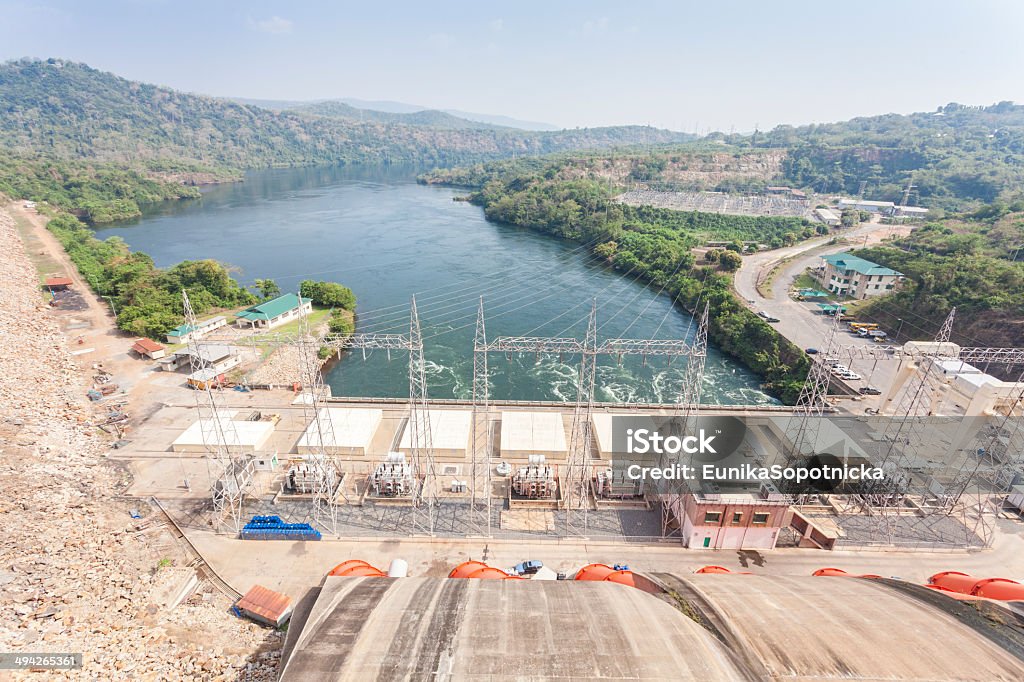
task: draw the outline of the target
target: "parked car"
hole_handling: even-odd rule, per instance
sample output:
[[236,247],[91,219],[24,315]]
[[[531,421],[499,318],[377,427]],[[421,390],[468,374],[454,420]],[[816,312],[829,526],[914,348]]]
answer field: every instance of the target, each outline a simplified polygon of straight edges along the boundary
[[818,349],[811,347],[805,349],[805,352],[809,355],[815,355],[819,353]]
[[847,381],[853,381],[860,380],[863,378],[858,374],[854,372],[849,371],[837,374],[841,378]]
[[779,318],[771,317],[767,317],[766,316],[765,321],[769,323],[777,323],[781,321]]
[[516,565],[513,569],[514,575],[532,575],[538,572],[543,566],[542,562],[537,560],[528,560]]
[[859,393],[863,395],[879,395],[882,393],[879,389],[869,386],[864,386],[859,389]]

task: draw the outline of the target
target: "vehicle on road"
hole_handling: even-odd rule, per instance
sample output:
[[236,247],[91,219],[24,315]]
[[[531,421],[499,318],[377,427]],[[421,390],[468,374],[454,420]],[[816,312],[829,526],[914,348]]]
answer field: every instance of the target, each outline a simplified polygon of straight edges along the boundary
[[805,353],[809,355],[815,355],[819,353],[818,349],[811,347],[805,349]]
[[511,571],[515,575],[532,575],[537,573],[543,566],[542,562],[537,560],[527,560],[516,565]]
[[837,373],[838,376],[844,380],[849,381],[855,381],[860,380],[863,378],[858,374],[852,371],[848,371],[843,373]]
[[859,393],[863,395],[881,395],[881,391],[875,387],[869,386],[864,386],[859,389]]

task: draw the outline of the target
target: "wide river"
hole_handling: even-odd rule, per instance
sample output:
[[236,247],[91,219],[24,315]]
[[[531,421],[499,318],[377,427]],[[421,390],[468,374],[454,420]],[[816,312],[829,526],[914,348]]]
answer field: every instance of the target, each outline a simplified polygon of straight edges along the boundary
[[[296,291],[302,278],[337,280],[353,289],[358,299],[358,331],[408,333],[409,298],[416,294],[424,334],[430,397],[467,398],[471,392],[472,348],[478,297],[484,295],[488,336],[584,335],[592,297],[598,304],[598,338],[689,338],[694,332],[691,318],[655,288],[622,276],[586,254],[581,246],[519,228],[488,222],[479,207],[453,200],[458,190],[416,185],[414,168],[351,167],[277,170],[250,173],[243,183],[218,186],[205,191],[201,200],[165,203],[150,209],[142,219],[97,230],[98,237],[120,236],[133,248],[149,253],[160,267],[188,259],[214,258],[239,268],[236,276],[247,285],[257,278],[274,278],[284,291]],[[575,358],[521,356],[509,358],[499,354],[490,356],[493,398],[523,400],[573,400],[575,393]],[[664,358],[626,358],[619,366],[613,358],[603,358],[597,370],[597,400],[628,402],[672,401],[677,393],[685,360],[669,365]],[[349,353],[326,377],[335,395],[382,397],[408,396],[406,357],[376,351],[364,360],[360,352]],[[766,404],[774,401],[759,390],[757,377],[711,348],[707,362],[702,402],[725,404]]]

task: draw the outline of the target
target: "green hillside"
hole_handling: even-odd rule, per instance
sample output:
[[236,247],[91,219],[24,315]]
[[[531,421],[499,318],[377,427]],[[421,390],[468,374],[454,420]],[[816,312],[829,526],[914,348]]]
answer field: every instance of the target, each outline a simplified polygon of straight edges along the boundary
[[682,141],[687,135],[641,126],[631,126],[534,133],[477,126],[471,128],[413,125],[390,121],[371,121],[279,112],[131,81],[80,64],[52,59],[44,61],[22,60],[0,65],[0,146],[18,154],[43,154],[59,158],[81,158],[132,164],[151,159],[174,160],[214,167],[247,168],[311,164],[379,162],[418,162],[442,165],[521,154],[543,154],[562,150],[628,144],[657,144]]

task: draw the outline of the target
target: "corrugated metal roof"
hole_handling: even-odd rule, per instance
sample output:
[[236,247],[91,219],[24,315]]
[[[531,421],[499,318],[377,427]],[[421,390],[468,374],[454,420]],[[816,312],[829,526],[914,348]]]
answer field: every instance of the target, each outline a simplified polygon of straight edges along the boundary
[[69,286],[73,284],[72,280],[70,278],[62,277],[52,277],[45,280],[45,286],[51,287],[54,286]]
[[852,270],[861,274],[872,275],[902,276],[902,273],[848,253],[839,253],[841,254],[827,255],[822,257],[824,261],[839,269],[846,270]]
[[258,585],[254,585],[235,605],[244,612],[273,623],[280,623],[292,608],[292,600],[288,596]]
[[[298,295],[292,293],[288,293],[266,302],[251,307],[238,313],[237,317],[250,320],[269,320],[298,307],[300,303]],[[308,303],[311,299],[303,298],[301,303]]]
[[132,347],[135,351],[144,353],[164,350],[164,346],[154,341],[147,338],[142,338],[135,341]]

